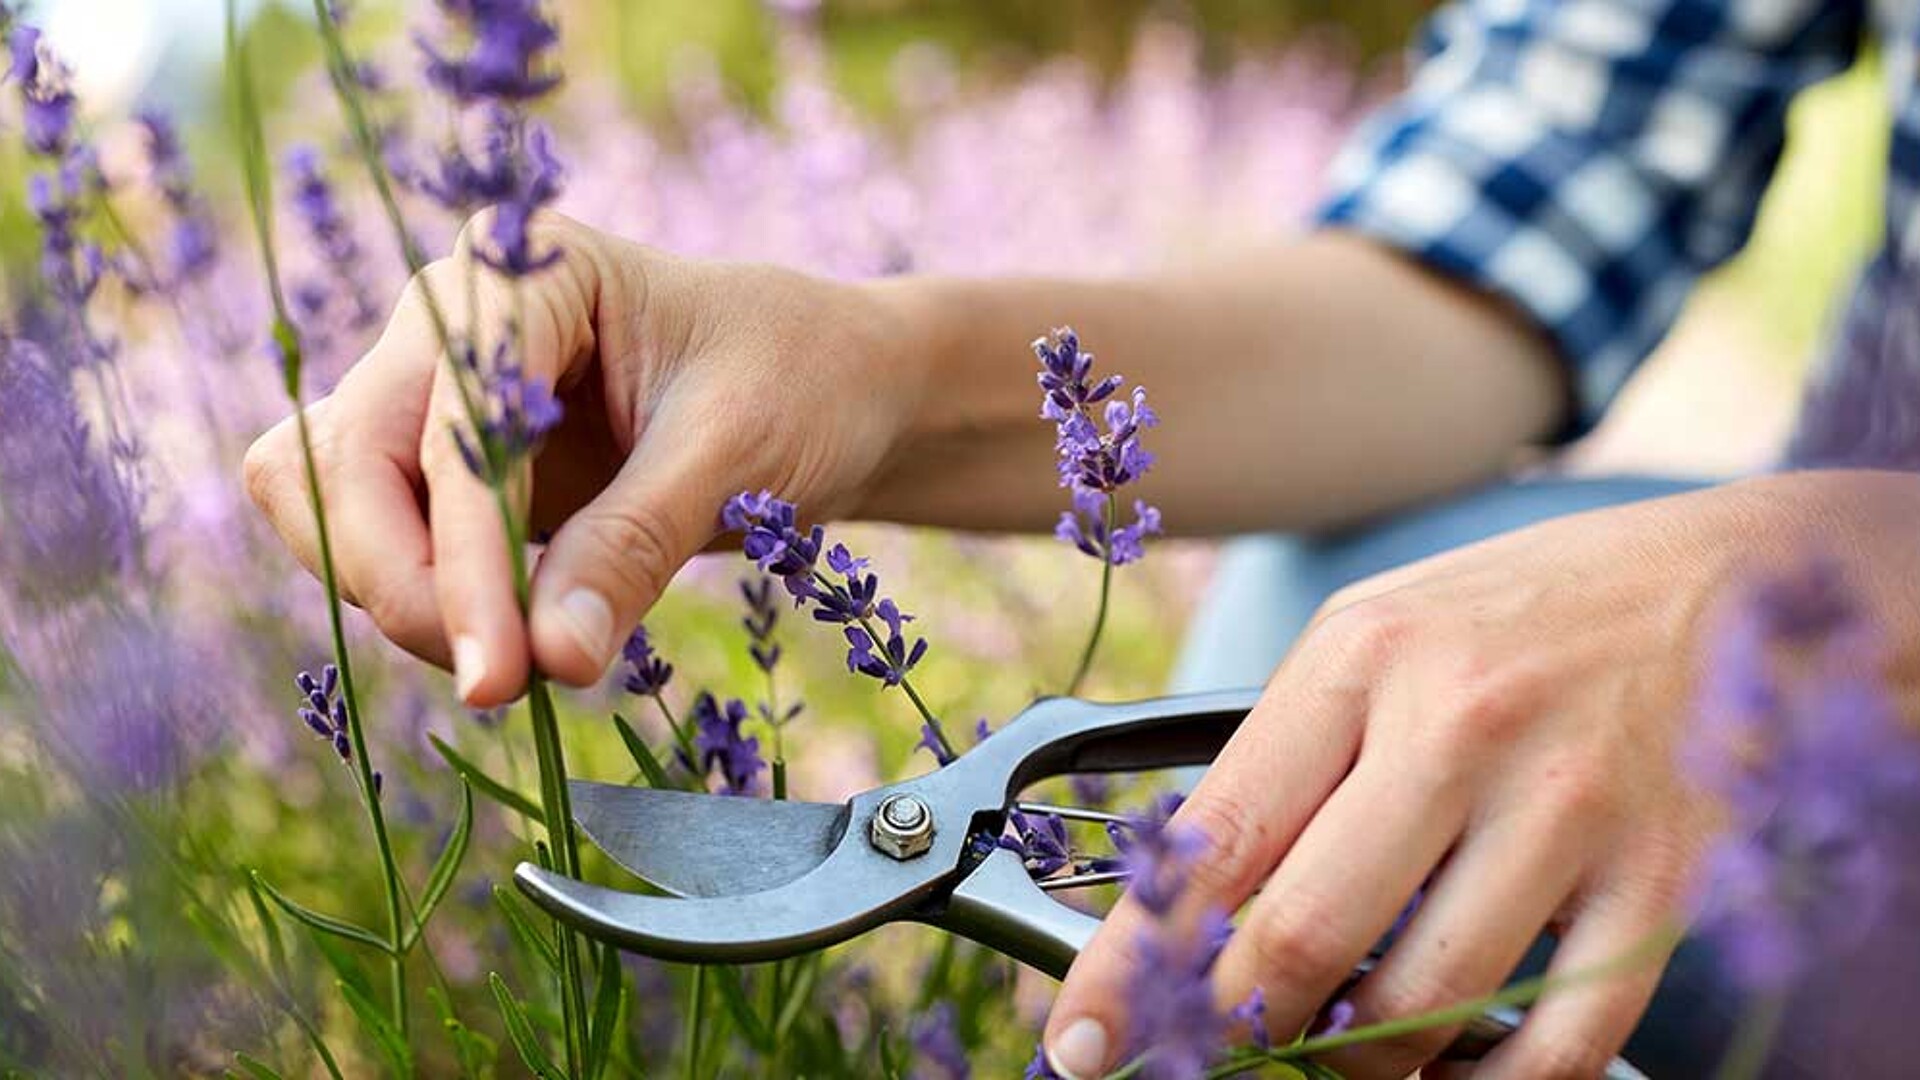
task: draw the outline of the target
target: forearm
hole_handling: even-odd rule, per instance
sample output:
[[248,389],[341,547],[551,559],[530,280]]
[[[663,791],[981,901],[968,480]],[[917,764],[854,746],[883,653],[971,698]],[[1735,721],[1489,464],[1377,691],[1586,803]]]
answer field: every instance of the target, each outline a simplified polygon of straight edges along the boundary
[[866,517],[993,530],[1045,528],[1064,505],[1051,468],[1053,428],[1040,420],[1027,342],[1053,325],[1073,325],[1103,370],[1147,387],[1163,422],[1149,440],[1160,462],[1140,487],[1141,496],[1163,507],[1170,528],[1189,533],[1311,528],[1354,520],[1500,473],[1521,445],[1544,436],[1561,414],[1565,390],[1548,345],[1510,311],[1356,237],[1322,233],[1274,249],[1185,272],[1127,281],[901,279],[871,287],[905,332],[905,351],[924,378],[914,423],[862,505]]

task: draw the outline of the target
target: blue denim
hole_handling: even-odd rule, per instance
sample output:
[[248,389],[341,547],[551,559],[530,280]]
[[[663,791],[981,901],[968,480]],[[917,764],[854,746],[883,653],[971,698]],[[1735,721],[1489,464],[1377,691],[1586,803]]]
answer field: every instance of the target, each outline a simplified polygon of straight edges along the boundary
[[[1397,566],[1548,518],[1698,489],[1701,483],[1657,478],[1613,478],[1590,480],[1554,479],[1495,485],[1330,537],[1258,536],[1230,542],[1171,677],[1174,691],[1192,691],[1263,684],[1326,598],[1341,587]],[[1626,1057],[1652,1078],[1708,1076],[1727,1040],[1739,1008],[1738,998],[1719,981],[1710,951],[1702,942],[1685,942],[1666,971],[1656,998],[1628,1047]],[[1540,972],[1551,952],[1551,942],[1543,938],[1523,965],[1520,975]]]

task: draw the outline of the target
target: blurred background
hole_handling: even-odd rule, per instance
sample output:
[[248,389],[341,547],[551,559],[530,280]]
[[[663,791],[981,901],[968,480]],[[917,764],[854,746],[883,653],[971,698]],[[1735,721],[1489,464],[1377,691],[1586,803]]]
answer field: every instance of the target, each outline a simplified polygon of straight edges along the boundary
[[[92,300],[126,381],[139,490],[137,559],[103,576],[65,577],[0,565],[0,1075],[217,1075],[237,1050],[302,1062],[276,992],[313,1017],[357,1076],[378,1061],[312,954],[302,980],[271,993],[238,974],[260,943],[237,876],[247,866],[323,910],[377,922],[377,892],[346,775],[293,717],[292,675],[327,658],[324,603],[244,502],[237,464],[248,440],[285,413],[221,81],[223,11],[217,0],[40,0],[26,9],[71,66],[81,114],[128,232],[159,247],[168,209],[153,195],[138,109],[170,110],[220,239],[217,263],[163,300],[110,284]],[[1296,231],[1345,132],[1402,78],[1401,52],[1428,3],[1324,0],[774,0],[559,2],[565,86],[541,107],[569,173],[560,208],[592,224],[680,252],[770,259],[847,277],[909,271],[1126,273]],[[1778,447],[1837,294],[1878,228],[1885,121],[1877,65],[1870,59],[1795,106],[1786,162],[1747,252],[1714,276],[1608,423],[1556,467],[1719,475],[1762,465]],[[1069,669],[1095,601],[1096,566],[1048,540],[951,536],[873,527],[847,530],[933,642],[923,686],[958,728],[1002,721]],[[289,284],[313,300],[300,313],[317,393],[361,352],[405,275],[347,144],[306,5],[242,2],[240,31],[253,53],[280,190],[273,205]],[[397,654],[356,621],[378,756],[405,863],[417,881],[448,829],[455,789],[430,734],[514,783],[529,778],[524,730],[457,709],[446,679]],[[789,736],[797,795],[827,801],[928,764],[895,701],[842,677],[838,642],[790,619],[783,633],[808,711]],[[1207,544],[1167,543],[1123,574],[1095,695],[1144,695],[1160,689],[1213,559]],[[428,936],[465,1015],[495,1034],[484,974],[517,964],[490,891],[519,856],[518,823],[486,807],[456,893]],[[738,560],[710,555],[690,566],[649,624],[686,688],[756,685],[738,630]],[[413,34],[439,27],[430,4],[355,3],[348,34],[397,168],[449,123],[420,91]],[[822,1010],[864,1002],[847,1031],[917,1031],[931,992],[927,936],[909,928],[847,958]],[[0,288],[11,311],[35,299],[43,240],[24,193],[35,163],[19,145],[11,92],[0,130]],[[985,1076],[1011,1075],[1027,1059],[1045,988],[1026,984],[1010,1005],[979,959],[959,983],[975,988],[959,1036]],[[335,273],[290,207],[285,155],[312,146],[355,244],[352,275]],[[567,739],[576,774],[621,779],[630,767],[605,713],[638,706],[610,690],[571,702]],[[638,1028],[671,1047],[676,975],[648,968],[634,978],[655,991]],[[437,254],[458,224],[409,201],[410,227]],[[0,434],[39,421],[0,397]]]
[[[1176,28],[1198,74],[1219,75],[1259,55],[1311,47],[1353,84],[1347,107],[1396,85],[1404,49],[1433,0],[1386,0],[1360,5],[1327,0],[1077,0],[1035,5],[1017,0],[658,0],[630,3],[562,3],[564,66],[575,84],[656,126],[672,127],[676,87],[711,77],[735,103],[761,117],[773,116],[783,69],[781,12],[811,21],[821,52],[819,74],[863,125],[896,137],[911,123],[915,94],[980,92],[1064,64],[1080,70],[1098,92],[1112,93],[1158,28]],[[1870,55],[1855,70],[1807,94],[1794,110],[1787,156],[1747,252],[1711,279],[1670,341],[1602,431],[1566,463],[1574,469],[1724,473],[1765,461],[1783,438],[1809,357],[1815,354],[1834,302],[1878,228],[1887,115],[1877,61]],[[199,156],[225,164],[230,151],[222,125],[196,122],[217,112],[222,6],[214,0],[45,0],[30,6],[74,68],[84,108],[102,117],[125,116],[136,105],[158,104],[180,112]],[[240,0],[272,102],[283,107],[326,91],[312,73],[320,55],[300,4]],[[409,23],[408,4],[358,4],[360,31],[368,38],[392,37]],[[1271,223],[1286,223],[1311,195],[1313,176],[1291,174],[1273,185]],[[16,203],[0,221],[0,238],[10,262],[32,257],[32,241]],[[1275,114],[1234,132],[1250,140],[1298,141]],[[231,191],[235,170],[209,165],[210,184]],[[1117,159],[1107,166],[1136,178],[1152,175]]]

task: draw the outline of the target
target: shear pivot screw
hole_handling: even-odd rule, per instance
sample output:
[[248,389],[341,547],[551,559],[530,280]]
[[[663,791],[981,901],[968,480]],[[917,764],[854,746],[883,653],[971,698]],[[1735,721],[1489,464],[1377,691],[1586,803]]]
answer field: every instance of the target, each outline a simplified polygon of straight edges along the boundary
[[904,861],[922,854],[930,849],[935,829],[932,813],[924,802],[912,795],[896,794],[884,800],[872,818],[869,840],[874,847],[895,859]]

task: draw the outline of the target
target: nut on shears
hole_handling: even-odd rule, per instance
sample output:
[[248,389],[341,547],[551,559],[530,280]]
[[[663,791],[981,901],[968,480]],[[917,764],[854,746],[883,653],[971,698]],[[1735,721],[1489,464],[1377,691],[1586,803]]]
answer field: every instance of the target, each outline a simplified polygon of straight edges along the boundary
[[884,800],[873,815],[870,828],[870,842],[877,849],[895,859],[904,861],[926,853],[931,849],[936,826],[932,812],[925,802],[911,794],[897,793]]

